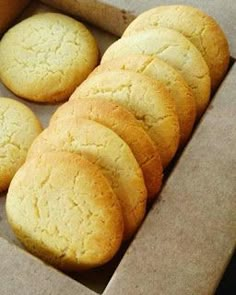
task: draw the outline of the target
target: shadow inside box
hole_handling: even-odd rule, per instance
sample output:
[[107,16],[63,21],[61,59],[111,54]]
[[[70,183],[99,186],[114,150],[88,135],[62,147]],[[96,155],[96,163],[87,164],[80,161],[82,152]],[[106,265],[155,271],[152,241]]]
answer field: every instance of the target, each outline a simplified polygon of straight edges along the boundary
[[216,295],[235,295],[236,293],[236,250],[227,268],[221,281],[220,282],[215,294]]
[[112,276],[119,264],[121,260],[128,248],[131,242],[132,241],[127,241],[129,242],[124,242],[119,251],[113,259],[109,262],[103,266],[99,267],[95,269],[79,273],[67,273],[69,276],[79,282],[88,287],[94,291],[100,294],[102,294],[110,280]]
[[[107,286],[115,271],[129,247],[135,237],[135,236],[129,241],[124,242],[119,251],[113,259],[105,265],[89,271],[72,273],[63,273],[76,281],[84,285],[98,294],[102,294]],[[234,279],[236,271],[236,254],[235,253],[216,291],[215,295],[227,295],[236,294],[236,288]],[[6,219],[5,208],[5,196],[0,196],[0,236],[6,239],[15,244],[19,247],[24,248],[15,237],[12,232],[8,224]],[[171,163],[165,171],[164,176],[163,187],[165,184],[184,151],[185,147],[189,144],[187,143],[183,149],[179,150],[174,158]],[[146,217],[153,205],[158,205],[160,198],[157,197],[152,203],[149,204],[148,203]],[[196,124],[192,133],[193,137],[198,126],[202,119],[201,118]],[[227,75],[235,61],[231,57],[229,69],[226,74]],[[210,111],[212,107],[210,104],[202,117],[209,111]],[[212,94],[211,99],[214,97],[220,87]]]

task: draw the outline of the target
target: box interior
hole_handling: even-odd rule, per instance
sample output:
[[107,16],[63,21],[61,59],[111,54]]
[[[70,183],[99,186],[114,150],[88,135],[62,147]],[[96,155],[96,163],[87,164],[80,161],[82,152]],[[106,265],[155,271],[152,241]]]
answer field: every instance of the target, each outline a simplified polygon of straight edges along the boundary
[[[126,252],[132,242],[132,241],[123,245],[119,252],[114,259],[104,266],[93,270],[82,273],[65,274],[97,293],[101,294],[104,291],[113,275],[114,272],[122,259],[123,256],[128,254]],[[59,104],[55,105],[44,105],[33,103],[28,102],[17,97],[13,94],[0,83],[0,96],[11,97],[23,102],[27,105],[37,114],[41,121],[44,127],[46,127],[50,118],[51,114],[55,111]],[[16,238],[12,232],[7,222],[5,211],[5,193],[0,195],[0,237],[5,239],[19,247],[23,247],[20,243]],[[96,28],[88,25],[89,29],[93,32],[98,42],[100,48],[101,54],[105,51],[107,47],[115,41],[117,37]],[[38,3],[33,3],[23,15],[23,17],[36,12],[39,7],[47,10],[49,10],[40,4],[40,7]],[[179,152],[170,168],[168,170],[165,177],[168,179],[168,177],[172,172],[181,155]],[[154,207],[158,206],[159,200],[157,199],[153,205]],[[231,67],[233,64],[235,59],[231,59]]]

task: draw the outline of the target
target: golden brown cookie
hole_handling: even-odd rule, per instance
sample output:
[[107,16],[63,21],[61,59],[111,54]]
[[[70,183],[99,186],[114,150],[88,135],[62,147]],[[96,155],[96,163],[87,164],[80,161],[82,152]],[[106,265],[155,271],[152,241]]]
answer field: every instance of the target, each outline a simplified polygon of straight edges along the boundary
[[127,56],[131,54],[144,54],[159,57],[180,72],[187,83],[192,90],[196,100],[197,112],[199,118],[206,108],[208,104],[210,96],[210,79],[209,70],[207,65],[201,54],[192,43],[179,32],[165,28],[157,28],[136,33],[130,36],[124,37],[112,44],[105,53],[102,59],[102,63],[123,56]]
[[130,35],[144,29],[151,29],[159,27],[166,27],[178,31],[191,41],[201,53],[209,68],[210,72],[212,88],[215,89],[219,84],[223,78],[228,68],[230,55],[228,43],[224,33],[215,20],[202,11],[197,8],[185,5],[167,5],[165,6],[160,6],[147,11],[138,16],[128,27],[125,32],[124,36]]
[[7,197],[6,208],[9,223],[18,238],[29,251],[49,263],[63,270],[76,270],[92,268],[104,264],[113,257],[119,248],[123,235],[123,219],[120,204],[109,183],[98,167],[79,155],[63,152],[45,154],[27,161],[16,174],[10,186]]
[[6,190],[8,187],[12,178],[21,165],[24,163],[28,149],[33,141],[42,130],[41,124],[32,111],[22,103],[18,102],[13,99],[0,97],[0,192]]
[[124,238],[127,239],[132,236],[140,224],[145,214],[147,194],[142,172],[133,154],[127,144],[114,132],[110,129],[94,121],[73,117],[62,120],[58,120],[51,124],[49,128],[45,129],[38,138],[34,141],[28,154],[28,159],[49,151],[67,151],[84,155],[87,159],[96,164],[101,168],[103,173],[109,180],[113,189],[121,203],[124,217],[124,222],[125,226],[124,233]]
[[83,118],[93,120],[109,128],[119,135],[129,146],[142,170],[149,198],[153,198],[161,188],[162,180],[162,166],[159,153],[155,144],[144,130],[139,123],[131,113],[123,107],[113,102],[101,99],[98,100],[94,99],[83,99],[79,100],[74,100],[66,103],[59,107],[52,117],[50,122],[66,118],[73,118],[71,117]]
[[138,120],[157,146],[161,159],[163,167],[166,167],[175,154],[179,143],[179,124],[174,102],[168,91],[166,89],[161,82],[156,81],[142,74],[140,74],[130,71],[118,70],[116,71],[108,71],[92,76],[83,83],[71,96],[70,100],[86,98],[99,99],[104,99],[115,102],[127,108],[136,118]]
[[98,56],[98,49],[94,38],[84,25],[77,21],[67,16],[56,13],[41,13],[28,18],[20,22],[5,33],[0,43],[0,77],[3,83],[13,92],[17,95],[32,101],[51,103],[66,100],[74,90],[87,76],[97,64]]
[[190,136],[196,117],[196,103],[192,92],[183,78],[176,70],[165,62],[160,59],[156,57],[141,55],[130,55],[122,57],[115,59],[110,62],[105,63],[97,67],[90,75],[101,73],[101,71],[112,71],[118,69],[129,70],[144,74],[150,77],[163,83],[169,91],[175,102],[177,114],[179,119],[180,129],[180,143],[183,148]]

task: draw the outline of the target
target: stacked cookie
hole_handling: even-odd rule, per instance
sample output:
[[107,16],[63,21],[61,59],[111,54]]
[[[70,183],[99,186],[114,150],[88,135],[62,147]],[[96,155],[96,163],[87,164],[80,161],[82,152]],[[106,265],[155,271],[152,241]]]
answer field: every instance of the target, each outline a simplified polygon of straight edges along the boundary
[[90,75],[72,94],[69,101],[59,108],[51,119],[49,127],[40,134],[31,146],[25,165],[18,171],[11,184],[7,199],[7,211],[9,220],[17,236],[30,251],[50,263],[62,269],[71,270],[86,269],[104,264],[114,256],[123,240],[131,238],[137,230],[145,215],[147,202],[155,197],[161,188],[163,171],[169,164],[179,148],[183,148],[190,136],[195,122],[203,113],[209,102],[211,87],[215,90],[225,73],[229,62],[229,54],[227,42],[223,33],[214,20],[197,9],[186,6],[167,6],[156,8],[141,15],[129,26],[121,39],[116,42],[105,52],[100,65]]

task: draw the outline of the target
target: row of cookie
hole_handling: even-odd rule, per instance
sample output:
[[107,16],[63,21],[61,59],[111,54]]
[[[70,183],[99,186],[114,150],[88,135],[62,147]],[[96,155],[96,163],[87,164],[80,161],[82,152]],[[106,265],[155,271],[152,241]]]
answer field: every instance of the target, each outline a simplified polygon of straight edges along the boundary
[[[162,165],[166,167],[175,154],[180,140],[182,147],[190,135],[196,118],[200,116],[208,104],[210,92],[210,78],[208,66],[199,52],[190,41],[174,30],[163,28],[142,31],[131,36],[122,38],[109,48],[102,59],[102,65],[97,68],[85,82],[80,85],[72,95],[70,101],[59,108],[52,118],[49,126],[34,142],[29,152],[27,162],[17,174],[12,183],[8,194],[7,209],[10,222],[17,235],[31,252],[63,269],[74,269],[94,267],[108,261],[117,251],[122,239],[131,237],[144,218],[147,197],[152,198],[160,188],[162,179]],[[111,190],[103,191],[99,209],[94,204],[94,193],[98,184],[97,177],[91,172],[86,181],[81,175],[85,174],[84,165],[79,165],[78,171],[72,162],[84,161],[77,154],[85,156],[89,161],[98,166],[110,185]],[[107,198],[112,189],[119,202]],[[23,188],[23,184],[31,172],[30,183],[34,183]],[[19,199],[17,205],[14,204],[14,194]],[[93,183],[93,189],[87,186],[87,182]],[[38,189],[32,194],[35,185]],[[101,229],[105,225],[103,236]],[[72,226],[71,213],[74,219]],[[89,200],[90,208],[85,200]],[[105,224],[104,217],[109,221]],[[97,220],[98,215],[102,220]],[[69,163],[72,169],[70,173]],[[108,211],[110,205],[112,210]]]
[[18,171],[12,181],[7,196],[6,209],[9,222],[16,235],[25,247],[32,253],[46,261],[64,270],[74,270],[91,268],[103,264],[112,258],[118,250],[123,239],[128,239],[135,233],[145,214],[147,198],[147,192],[142,170],[150,174],[149,183],[154,190],[161,187],[162,173],[162,167],[157,149],[149,137],[136,121],[133,115],[124,108],[114,103],[103,100],[86,100],[68,102],[60,107],[52,118],[49,126],[34,141],[28,153],[26,162]]
[[[22,21],[6,32],[0,43],[0,78],[7,87],[16,94],[30,100],[44,102],[52,102],[66,100],[78,84],[82,82],[96,65],[98,60],[98,49],[94,38],[82,24],[72,18],[56,13],[40,13]],[[160,57],[179,70],[192,89],[197,101],[198,114],[202,113],[209,98],[209,74],[210,72],[212,90],[216,89],[226,72],[229,62],[229,49],[227,41],[223,32],[216,22],[208,15],[196,8],[183,5],[171,5],[157,7],[142,14],[133,21],[126,30],[123,38],[112,46],[106,54],[106,60],[123,55],[141,53]],[[199,57],[200,52],[205,62]],[[21,72],[20,77],[16,72]]]
[[[126,143],[115,133],[104,126],[91,121],[84,122],[75,120],[73,130],[72,123],[65,126],[70,126],[68,143],[71,139],[71,133],[77,129],[84,133],[81,137],[81,144],[73,154],[63,152],[43,153],[42,157],[38,155],[30,159],[31,151],[25,164],[15,173],[25,160],[25,156],[32,141],[41,131],[28,115],[19,112],[20,120],[15,114],[11,118],[8,104],[3,110],[4,123],[4,142],[10,137],[7,147],[3,154],[9,165],[1,165],[4,184],[3,189],[6,189],[12,177],[16,173],[8,191],[6,205],[8,220],[18,238],[29,251],[62,269],[76,270],[98,266],[111,259],[117,251],[123,238],[128,238],[135,232],[145,213],[147,193],[143,178],[142,172],[134,156]],[[1,60],[1,78],[12,91],[28,99],[43,101],[58,101],[65,98],[70,90],[85,77],[94,65],[97,55],[93,40],[86,30],[74,20],[59,14],[42,14],[28,19],[15,27],[6,34],[1,42],[0,50]],[[132,132],[136,131],[137,138],[144,137],[143,148],[144,155],[138,149],[136,139],[133,135],[133,147],[146,170],[150,172],[150,183],[152,179],[150,166],[157,162],[158,178],[154,186],[160,187],[162,172],[159,155],[156,149],[140,127],[135,125],[135,120],[131,114],[115,105],[108,104],[109,111],[107,117],[114,108],[114,122],[109,122],[116,125],[123,119],[119,116],[125,117],[130,123],[129,131],[121,125],[116,127],[124,137],[130,138]],[[45,55],[43,51],[44,44],[39,43],[36,36],[32,39],[28,27],[42,37],[47,39],[52,47],[45,48]],[[51,55],[56,46],[56,54],[63,54],[62,70],[55,71],[57,65]],[[18,113],[20,104],[12,100],[8,103]],[[73,69],[78,68],[68,74],[66,69],[71,70],[71,58],[73,58]],[[91,163],[96,162],[96,152],[100,169]],[[80,54],[74,64],[74,51]],[[20,77],[14,74],[17,67],[21,73]],[[86,154],[91,162],[77,154]],[[68,130],[64,125],[59,128],[65,131],[65,137]],[[67,150],[67,147],[58,146],[57,150]],[[38,75],[29,75],[32,71],[32,66]],[[89,136],[92,142],[85,150]],[[43,33],[52,31],[52,38]],[[51,83],[60,77],[60,83]],[[72,53],[64,55],[71,47]],[[45,80],[45,70],[50,71]],[[40,137],[50,132],[48,128]],[[117,199],[115,192],[119,195],[121,202]],[[69,67],[65,68],[63,63],[68,63]],[[23,35],[24,43],[19,40]],[[98,134],[94,143],[94,134]],[[110,150],[110,158],[106,157]],[[46,62],[42,61],[49,55]],[[61,72],[66,73],[62,78]],[[5,105],[1,99],[1,106]],[[56,29],[58,34],[53,34]],[[81,42],[77,42],[81,36]],[[55,37],[59,43],[55,43]],[[71,146],[68,150],[73,151]],[[108,177],[108,181],[103,174]],[[21,145],[23,150],[21,154]]]
[[[89,97],[110,100],[123,105],[135,115],[158,148],[163,166],[167,166],[175,154],[179,144],[182,148],[189,138],[196,119],[200,118],[209,103],[211,88],[215,90],[223,78],[228,68],[230,55],[227,40],[223,32],[215,20],[198,9],[193,7],[182,5],[159,6],[146,12],[138,17],[129,25],[121,39],[111,45],[105,53],[101,61],[101,65],[95,69],[87,80],[73,93],[72,98],[85,98]],[[134,74],[134,72],[145,75],[145,78]],[[176,112],[178,119],[176,124]]]
[[[145,214],[146,198],[146,187],[148,192],[148,197],[153,198],[160,189],[162,180],[162,163],[169,163],[177,149],[179,141],[179,127],[178,118],[175,108],[174,101],[164,85],[142,74],[124,70],[120,70],[109,72],[105,70],[100,73],[99,68],[86,81],[78,87],[71,97],[70,101],[59,108],[52,118],[49,126],[34,142],[28,154],[28,158],[33,158],[51,151],[69,151],[85,155],[90,161],[94,162],[104,169],[104,173],[111,182],[112,187],[121,203],[125,221],[124,235],[125,239],[132,236],[140,224]],[[140,167],[142,171],[140,176]]]
[[[10,186],[7,199],[7,213],[9,222],[17,236],[31,252],[58,267],[65,269],[70,268],[68,260],[73,261],[73,265],[79,268],[94,267],[107,261],[107,257],[111,258],[118,249],[119,239],[114,237],[120,236],[127,240],[133,235],[141,223],[145,213],[147,197],[147,186],[149,199],[160,189],[162,180],[162,166],[159,154],[156,146],[132,113],[117,103],[104,99],[84,98],[86,99],[73,99],[59,108],[51,119],[49,127],[42,132],[33,143],[29,151],[26,164],[18,171]],[[56,254],[55,243],[62,245],[58,241],[58,233],[53,230],[58,221],[58,214],[69,214],[71,208],[65,207],[62,213],[57,202],[53,203],[54,208],[49,208],[54,212],[45,214],[44,210],[48,211],[46,203],[48,198],[53,200],[55,191],[50,188],[56,185],[51,179],[55,179],[50,171],[58,166],[56,161],[64,163],[62,152],[69,152],[85,156],[88,160],[99,166],[102,172],[107,178],[121,205],[123,221],[124,217],[124,234],[123,230],[123,223],[119,221],[120,229],[112,232],[106,237],[100,235],[94,230],[95,236],[89,232],[90,238],[94,243],[90,250],[97,245],[95,238],[99,240],[104,239],[104,243],[110,243],[111,236],[116,243],[111,247],[107,247],[99,252],[98,258],[85,263],[81,254],[79,259],[67,252],[61,261],[57,256],[62,257],[63,250],[58,250],[60,254]],[[56,196],[58,200],[65,199],[64,203],[73,194],[73,202],[79,206],[81,213],[87,210],[86,204],[80,197],[81,192],[76,190],[71,185],[71,192],[68,194],[68,183],[71,183],[71,175],[67,170],[62,168],[63,180],[67,185],[67,195],[64,190],[64,184],[60,181],[56,182],[58,192]],[[145,76],[127,71],[128,74],[138,78],[137,85],[143,80],[146,87],[152,87],[153,81]],[[82,239],[87,239],[87,228],[82,233],[77,221],[77,230]],[[60,234],[62,240],[71,240],[71,232]],[[54,245],[51,253],[44,244],[46,239]],[[106,217],[112,221],[117,213]],[[60,224],[56,225],[58,228],[63,227],[63,215]],[[77,251],[81,251],[80,244],[77,244]],[[91,216],[96,208],[90,208]],[[40,161],[47,162],[47,166],[42,165]],[[49,168],[51,161],[53,161],[53,168]],[[89,198],[91,198],[92,193],[88,190]],[[54,228],[50,232],[48,227]],[[163,108],[168,109],[164,103]],[[64,191],[62,196],[59,191]],[[159,88],[155,86],[155,92]],[[49,239],[47,232],[51,234]],[[22,182],[26,183],[23,188]],[[175,123],[177,118],[175,113]],[[137,104],[138,100],[133,105]]]
[[170,5],[168,6],[160,6],[145,12],[139,16],[128,26],[121,39],[111,45],[103,56],[102,63],[118,58],[132,54],[143,54],[158,57],[176,69],[183,77],[192,91],[196,101],[197,113],[198,119],[205,109],[209,101],[210,93],[210,87],[214,90],[218,87],[224,76],[228,68],[230,56],[228,42],[222,30],[215,20],[198,9],[193,7],[182,5]]

